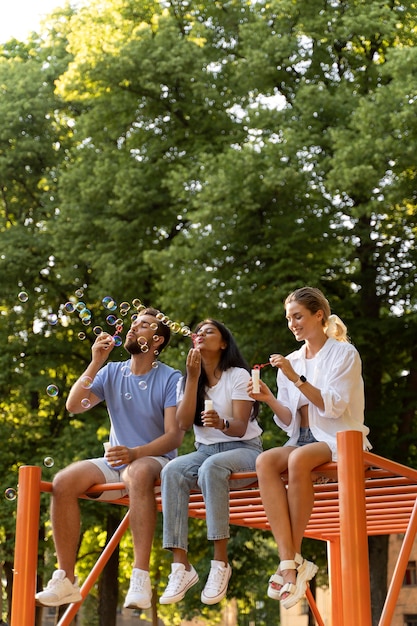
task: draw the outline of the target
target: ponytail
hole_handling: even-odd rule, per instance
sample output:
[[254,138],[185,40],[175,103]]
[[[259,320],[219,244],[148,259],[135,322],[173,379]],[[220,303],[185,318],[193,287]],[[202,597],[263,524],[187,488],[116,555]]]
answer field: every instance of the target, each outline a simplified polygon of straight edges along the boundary
[[324,327],[325,333],[328,337],[336,339],[337,341],[350,343],[350,340],[347,334],[347,328],[343,321],[335,314],[331,314],[328,318],[326,322]]

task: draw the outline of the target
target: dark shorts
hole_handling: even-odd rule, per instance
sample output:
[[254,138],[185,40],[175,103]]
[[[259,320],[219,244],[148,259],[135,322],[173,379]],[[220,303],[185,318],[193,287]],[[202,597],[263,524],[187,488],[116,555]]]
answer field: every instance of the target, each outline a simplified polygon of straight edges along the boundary
[[296,446],[299,447],[312,443],[317,442],[317,441],[314,437],[311,431],[308,427],[306,428],[300,427],[300,431],[298,440],[297,441]]

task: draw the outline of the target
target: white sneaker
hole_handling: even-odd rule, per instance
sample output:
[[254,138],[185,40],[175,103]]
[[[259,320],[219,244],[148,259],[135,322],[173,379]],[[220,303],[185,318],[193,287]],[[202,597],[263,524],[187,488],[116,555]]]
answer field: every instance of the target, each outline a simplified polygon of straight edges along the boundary
[[66,576],[66,572],[63,570],[56,570],[53,575],[47,586],[43,591],[36,593],[35,598],[38,605],[54,607],[81,601],[82,599],[77,579],[72,584]]
[[188,589],[198,582],[199,578],[197,573],[192,565],[190,571],[186,571],[184,564],[180,563],[171,563],[171,573],[169,576],[167,586],[159,601],[162,604],[169,604],[178,602],[183,599]]
[[229,581],[232,573],[232,570],[229,564],[225,565],[223,561],[212,560],[210,572],[205,586],[201,594],[201,601],[206,604],[209,605],[215,604],[221,601],[226,595]]
[[152,591],[149,572],[135,568],[132,571],[129,590],[126,596],[124,604],[124,608],[138,609],[147,609],[151,607],[152,601]]

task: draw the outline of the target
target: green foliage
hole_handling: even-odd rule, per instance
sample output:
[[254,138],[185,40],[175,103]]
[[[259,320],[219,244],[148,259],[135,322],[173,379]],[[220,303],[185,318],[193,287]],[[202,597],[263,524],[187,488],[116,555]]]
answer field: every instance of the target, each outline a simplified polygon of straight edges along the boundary
[[[75,11],[69,5],[55,12],[27,42],[10,41],[0,49],[0,233],[2,245],[0,256],[0,433],[4,444],[1,465],[4,487],[16,487],[18,467],[23,463],[41,465],[46,456],[54,457],[54,467],[42,469],[46,479],[73,460],[99,454],[109,423],[103,406],[76,419],[66,413],[64,404],[71,385],[89,360],[94,326],[108,327],[101,298],[110,294],[118,303],[138,298],[163,310],[173,320],[192,326],[206,316],[218,317],[231,328],[249,363],[267,363],[270,353],[291,351],[297,346],[286,327],[282,303],[289,290],[307,283],[324,288],[334,311],[346,321],[352,339],[362,355],[366,388],[366,418],[376,453],[416,466],[416,233],[416,55],[415,2],[263,0],[200,1],[94,0]],[[234,528],[229,548],[234,569],[231,587],[244,620],[251,615],[256,602],[265,601],[265,583],[276,565],[275,547],[267,534]],[[83,504],[83,539],[79,569],[84,576],[103,536],[106,505]],[[3,560],[12,560],[15,501],[6,501],[0,511]],[[207,571],[210,555],[203,522],[191,521],[193,558]],[[47,575],[55,563],[48,519],[49,496],[42,497],[45,540],[39,549]],[[169,557],[161,550],[159,527],[152,563],[152,577],[162,589],[169,571]],[[182,369],[191,341],[176,334],[162,359]],[[284,442],[264,406],[260,415],[266,449]],[[162,609],[172,624],[202,608],[194,595],[177,608]],[[121,547],[120,594],[125,592],[130,572],[131,548],[128,534]],[[91,311],[91,323],[83,323],[80,309],[68,314],[64,306],[68,300]],[[261,376],[274,389],[276,372],[267,366]],[[244,573],[249,568],[257,573],[249,595]],[[320,547],[306,541],[306,551],[320,558]],[[57,397],[49,397],[45,390],[52,382],[60,389]],[[192,450],[192,435],[187,435],[183,451]],[[219,612],[204,608],[209,623]],[[26,303],[18,299],[19,291],[29,294]],[[268,623],[268,602],[261,620]],[[122,358],[122,348],[112,356]]]

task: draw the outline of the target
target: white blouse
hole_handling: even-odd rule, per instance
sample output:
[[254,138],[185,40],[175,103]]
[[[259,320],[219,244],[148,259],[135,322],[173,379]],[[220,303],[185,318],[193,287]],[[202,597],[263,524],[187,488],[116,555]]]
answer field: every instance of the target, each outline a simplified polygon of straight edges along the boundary
[[[309,427],[316,440],[327,443],[331,449],[333,462],[337,460],[337,449],[336,436],[337,432],[347,430],[357,430],[362,432],[364,450],[372,447],[367,438],[370,429],[364,425],[364,386],[362,376],[362,363],[358,352],[352,344],[329,338],[314,358],[314,369],[312,375],[308,372],[305,345],[287,356],[296,373],[306,376],[308,381],[320,390],[324,404],[324,411],[308,401]],[[295,445],[299,435],[301,415],[298,410],[301,394],[301,388],[297,388],[279,369],[277,376],[278,400],[291,411],[292,419],[289,425],[284,424],[275,414],[273,418],[277,425],[285,431],[289,438],[285,445]]]

